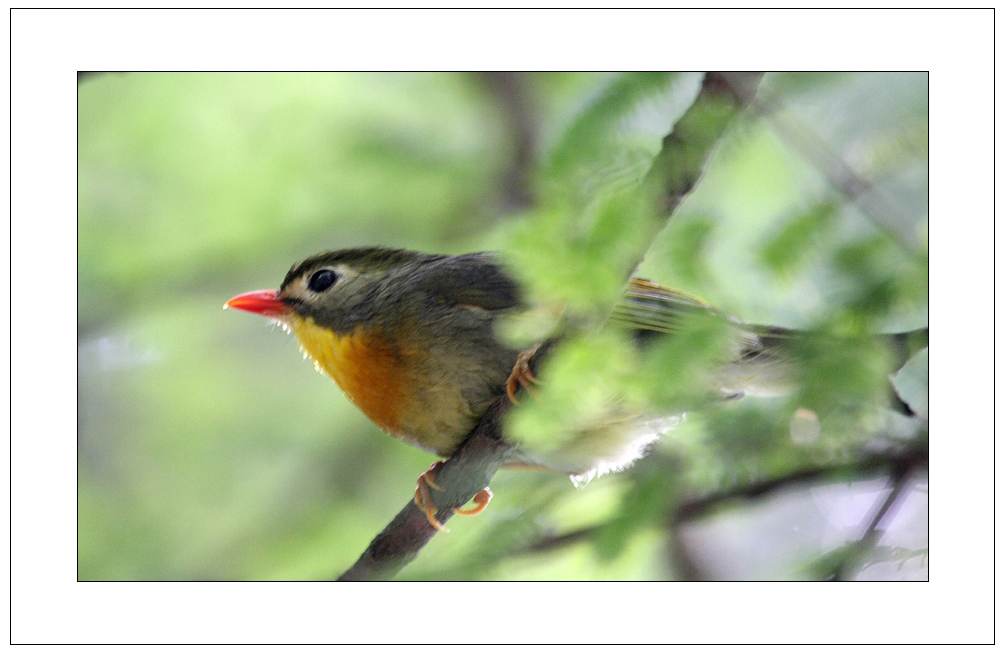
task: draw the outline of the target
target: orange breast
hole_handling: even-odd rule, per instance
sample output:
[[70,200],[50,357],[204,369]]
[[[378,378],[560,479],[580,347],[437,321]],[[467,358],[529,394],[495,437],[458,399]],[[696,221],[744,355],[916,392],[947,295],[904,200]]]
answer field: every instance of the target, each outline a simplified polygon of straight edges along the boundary
[[392,346],[383,339],[380,331],[358,331],[345,335],[339,335],[315,324],[313,320],[296,317],[290,321],[292,329],[306,353],[313,359],[317,368],[327,373],[342,389],[350,400],[381,428],[391,432],[400,431],[402,419],[410,404],[409,389],[411,385],[410,370],[410,359],[416,352],[403,351],[400,346]]

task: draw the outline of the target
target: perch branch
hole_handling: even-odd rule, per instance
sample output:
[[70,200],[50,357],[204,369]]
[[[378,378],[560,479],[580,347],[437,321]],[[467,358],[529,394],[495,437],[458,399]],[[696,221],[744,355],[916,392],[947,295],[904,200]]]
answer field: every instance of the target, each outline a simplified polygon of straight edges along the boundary
[[[463,506],[477,492],[488,485],[492,477],[515,448],[501,437],[500,421],[509,406],[508,398],[504,397],[495,402],[482,418],[470,436],[452,457],[437,471],[436,482],[443,490],[434,492],[434,500],[439,509],[437,517],[441,524],[449,520],[453,509]],[[374,580],[390,578],[412,560],[437,531],[413,501],[409,501],[381,533],[377,535],[354,565],[337,580]]]

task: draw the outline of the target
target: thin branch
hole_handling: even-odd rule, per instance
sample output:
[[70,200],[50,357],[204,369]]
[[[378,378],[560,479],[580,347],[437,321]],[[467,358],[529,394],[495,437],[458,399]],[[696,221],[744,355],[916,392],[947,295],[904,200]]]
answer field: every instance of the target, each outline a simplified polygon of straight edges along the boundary
[[[663,145],[643,183],[641,191],[654,193],[661,207],[660,216],[666,219],[698,181],[710,156],[729,123],[751,99],[762,74],[708,73],[693,104],[677,122],[672,131],[663,141]],[[441,523],[449,520],[453,508],[461,506],[490,482],[495,473],[512,453],[515,447],[505,441],[501,432],[501,421],[510,404],[504,397],[495,403],[481,419],[472,433],[439,471],[435,480],[444,490],[433,494],[433,500],[440,509],[437,516]],[[389,578],[412,560],[436,532],[413,502],[409,502],[372,542],[360,558],[339,580],[361,580]],[[554,342],[542,346],[531,361],[532,367],[544,358]]]
[[[701,568],[692,558],[688,549],[680,535],[680,528],[687,521],[701,517],[723,504],[739,500],[754,500],[776,491],[836,479],[859,480],[874,476],[879,473],[892,474],[895,484],[883,504],[876,512],[858,545],[864,551],[872,547],[879,538],[878,527],[889,511],[905,484],[897,479],[906,480],[913,471],[928,468],[927,438],[922,437],[914,440],[901,450],[866,456],[855,461],[800,470],[764,481],[747,484],[689,500],[678,505],[671,515],[668,525],[671,535],[668,541],[668,557],[678,579],[695,581],[707,578]],[[587,541],[614,523],[607,521],[566,532],[548,535],[506,553],[507,558],[551,552]]]
[[525,547],[510,554],[515,556],[529,554],[543,553],[559,549],[585,541],[604,528],[607,524],[599,524],[582,528],[557,535],[546,537],[530,543]]
[[835,571],[833,578],[834,581],[847,580],[860,567],[861,561],[865,554],[874,547],[882,535],[879,526],[894,505],[901,496],[914,469],[913,465],[904,465],[898,467],[893,477],[893,485],[862,535]]
[[[881,536],[878,528],[902,493],[911,474],[918,469],[928,469],[927,437],[912,440],[909,445],[898,451],[866,456],[856,461],[800,470],[769,480],[747,484],[685,501],[677,506],[669,520],[668,557],[678,579],[695,581],[705,579],[704,573],[694,560],[680,535],[680,528],[687,521],[701,517],[724,504],[739,500],[754,500],[770,493],[790,487],[806,485],[837,478],[857,480],[880,473],[891,474],[894,482],[882,505],[876,510],[862,537],[830,577],[834,579],[842,579],[859,566],[862,555],[875,546]],[[553,551],[585,541],[612,525],[610,521],[563,533],[551,535],[530,543],[508,555],[516,556]]]
[[795,485],[800,485],[828,479],[845,478],[858,479],[871,474],[883,473],[897,475],[904,469],[925,469],[928,465],[927,437],[913,439],[910,445],[899,451],[869,455],[853,461],[803,469],[774,478],[712,493],[685,501],[678,506],[670,522],[677,523],[697,519],[713,511],[725,503],[737,500],[753,500],[773,492]]
[[675,578],[682,581],[701,581],[708,580],[707,576],[695,560],[680,533],[680,524],[674,524],[670,526],[667,547],[668,560]]
[[487,85],[495,100],[506,129],[505,139],[512,145],[509,164],[501,177],[501,195],[503,212],[512,212],[525,209],[533,205],[535,201],[531,180],[531,175],[537,144],[537,122],[529,91],[527,73],[517,72],[484,72],[476,76]]
[[[669,520],[672,526],[700,518],[724,504],[739,500],[756,500],[768,494],[794,486],[806,485],[833,479],[859,480],[880,473],[891,474],[896,478],[919,469],[927,469],[928,463],[927,437],[913,439],[908,445],[897,451],[867,455],[852,461],[801,469],[771,479],[745,484],[686,500],[678,504]],[[559,534],[554,534],[531,543],[515,554],[534,553],[552,550],[583,541],[610,525],[602,523]],[[874,529],[883,515],[879,513],[870,528]]]
[[894,225],[911,223],[910,219],[903,210],[857,172],[815,132],[792,115],[784,114],[777,102],[768,97],[760,97],[752,103],[753,108],[766,118],[766,122],[774,129],[775,133],[790,145],[825,177],[828,183],[835,188],[860,209],[863,215],[908,253],[913,253],[916,249]]
[[690,560],[686,547],[679,536],[680,527],[684,522],[701,517],[713,511],[723,504],[738,500],[753,500],[784,488],[837,478],[856,480],[882,473],[890,474],[894,480],[893,486],[862,536],[832,574],[825,574],[829,579],[840,580],[846,577],[850,569],[855,569],[864,552],[872,548],[879,539],[877,528],[901,494],[907,480],[914,471],[928,468],[928,447],[927,436],[913,438],[901,451],[873,454],[852,462],[804,469],[774,479],[733,488],[687,501],[679,505],[670,519],[669,527],[672,540],[676,546],[674,559],[685,563],[683,570],[686,574],[701,574]]

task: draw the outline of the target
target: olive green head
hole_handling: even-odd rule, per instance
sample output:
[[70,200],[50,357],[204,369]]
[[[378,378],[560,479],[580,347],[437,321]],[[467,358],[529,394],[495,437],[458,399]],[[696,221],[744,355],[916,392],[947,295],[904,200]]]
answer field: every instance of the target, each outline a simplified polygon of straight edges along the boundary
[[445,257],[397,249],[366,247],[322,252],[292,265],[280,288],[279,297],[294,312],[304,318],[311,318],[317,323],[339,332],[348,332],[360,324],[373,321],[396,310],[403,283],[420,268]]
[[322,252],[296,264],[289,271],[279,291],[279,297],[291,311],[340,333],[349,332],[361,324],[372,323],[387,325],[394,322],[425,317],[440,306],[463,304],[490,310],[509,309],[519,302],[517,284],[501,267],[490,254],[482,253],[452,257],[426,254],[406,250],[369,247]]
[[365,247],[321,252],[293,265],[282,282],[281,291],[297,279],[305,276],[310,277],[322,270],[329,269],[334,272],[340,269],[355,275],[364,274],[380,274],[404,267],[411,267],[443,259],[444,256],[427,254],[406,250],[375,247]]

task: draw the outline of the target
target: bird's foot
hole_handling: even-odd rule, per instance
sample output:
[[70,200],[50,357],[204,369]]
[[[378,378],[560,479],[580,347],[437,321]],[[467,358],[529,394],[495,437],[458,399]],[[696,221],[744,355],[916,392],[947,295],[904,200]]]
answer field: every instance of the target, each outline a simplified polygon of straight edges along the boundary
[[[426,516],[430,524],[439,531],[450,532],[436,517],[438,509],[432,500],[430,494],[430,488],[440,491],[443,489],[435,483],[435,475],[444,464],[444,461],[437,461],[425,472],[418,477],[414,498],[415,504]],[[453,509],[454,513],[466,516],[476,515],[482,512],[488,504],[493,496],[491,490],[487,487],[477,493],[473,498],[476,507],[469,509]]]
[[535,346],[520,353],[517,358],[512,371],[506,382],[506,388],[507,394],[512,403],[518,404],[515,394],[518,386],[530,392],[534,392],[532,386],[538,382],[529,365],[530,361],[539,349],[540,345]]

